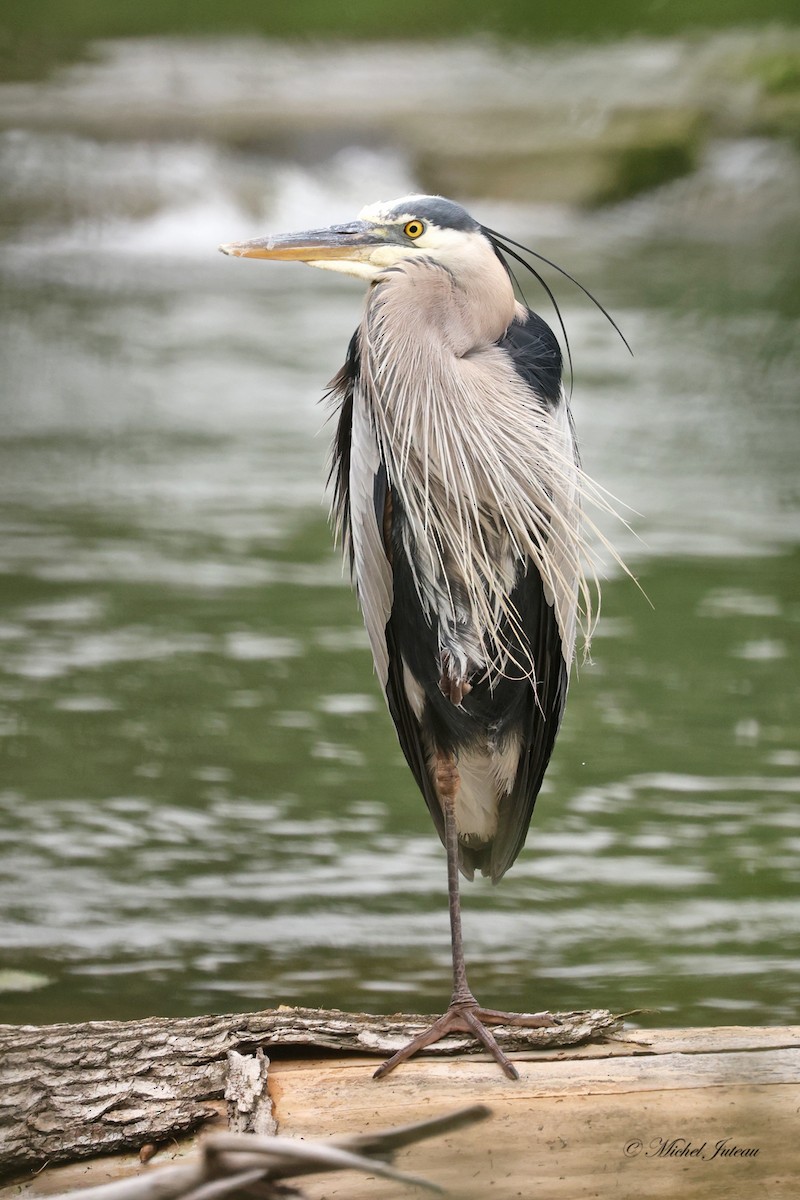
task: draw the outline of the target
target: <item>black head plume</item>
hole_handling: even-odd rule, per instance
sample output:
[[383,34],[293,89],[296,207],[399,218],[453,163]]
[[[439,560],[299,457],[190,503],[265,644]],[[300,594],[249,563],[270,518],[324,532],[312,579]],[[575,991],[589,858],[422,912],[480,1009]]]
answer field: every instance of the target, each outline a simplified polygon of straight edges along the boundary
[[571,380],[573,375],[573,364],[570,345],[562,314],[552,289],[540,273],[519,251],[548,265],[577,286],[598,309],[612,326],[632,356],[633,352],[629,343],[616,322],[599,300],[571,274],[556,263],[528,247],[485,226],[481,226],[481,232],[488,238],[520,293],[524,297],[518,280],[507,258],[513,259],[532,274],[546,293],[554,309],[564,341]]

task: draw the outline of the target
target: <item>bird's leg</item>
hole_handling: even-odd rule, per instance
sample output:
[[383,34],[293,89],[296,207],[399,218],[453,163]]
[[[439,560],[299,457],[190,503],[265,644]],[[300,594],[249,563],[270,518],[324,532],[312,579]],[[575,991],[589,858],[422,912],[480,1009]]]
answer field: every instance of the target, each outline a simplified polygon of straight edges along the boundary
[[460,900],[458,836],[455,813],[455,806],[460,780],[454,756],[437,751],[435,774],[436,787],[442,806],[445,822],[445,843],[447,858],[449,906],[453,972],[453,993],[446,1013],[380,1066],[373,1075],[380,1079],[419,1051],[453,1032],[471,1033],[493,1057],[511,1080],[520,1078],[517,1070],[502,1051],[486,1024],[508,1024],[532,1027],[553,1025],[557,1023],[550,1013],[516,1014],[484,1009],[479,1006],[468,985],[463,947]]
[[458,840],[455,812],[455,803],[460,783],[457,765],[453,757],[444,755],[438,752],[436,767],[436,785],[441,800],[445,822],[445,844],[447,859],[448,889],[453,978],[453,990],[450,1006],[471,1006],[477,1003],[468,986],[463,945],[460,896]]

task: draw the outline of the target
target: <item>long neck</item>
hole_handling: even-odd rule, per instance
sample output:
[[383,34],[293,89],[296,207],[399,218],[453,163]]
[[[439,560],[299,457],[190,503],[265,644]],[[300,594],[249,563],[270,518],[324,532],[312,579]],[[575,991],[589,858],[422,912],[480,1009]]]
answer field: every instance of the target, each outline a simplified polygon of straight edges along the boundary
[[442,262],[426,259],[413,260],[384,272],[369,291],[365,316],[371,340],[391,342],[392,356],[399,350],[415,359],[439,360],[453,355],[459,358],[492,344],[502,337],[515,314],[515,302],[509,277],[490,247],[481,242],[459,258],[457,270]]

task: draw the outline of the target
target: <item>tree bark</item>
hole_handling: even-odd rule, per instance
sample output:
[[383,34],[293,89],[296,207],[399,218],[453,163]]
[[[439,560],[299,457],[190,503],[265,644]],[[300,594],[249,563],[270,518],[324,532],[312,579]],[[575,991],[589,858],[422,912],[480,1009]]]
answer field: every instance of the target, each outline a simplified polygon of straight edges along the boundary
[[[0,1170],[7,1174],[44,1163],[66,1162],[165,1142],[218,1117],[218,1107],[208,1102],[227,1098],[231,1123],[238,1129],[268,1130],[270,1119],[265,1052],[281,1047],[304,1047],[387,1055],[418,1033],[431,1019],[405,1015],[390,1017],[282,1007],[257,1013],[40,1026],[0,1026]],[[498,1027],[497,1037],[505,1052],[576,1045],[618,1030],[622,1022],[604,1010],[559,1014],[560,1025],[533,1029]],[[475,1047],[467,1036],[452,1036],[427,1051],[436,1055],[457,1053]]]

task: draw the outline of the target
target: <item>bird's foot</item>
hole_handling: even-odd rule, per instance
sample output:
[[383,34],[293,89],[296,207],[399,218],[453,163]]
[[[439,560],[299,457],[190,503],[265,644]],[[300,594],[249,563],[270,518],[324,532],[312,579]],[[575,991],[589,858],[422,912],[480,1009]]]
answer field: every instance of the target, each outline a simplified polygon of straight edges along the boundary
[[471,996],[469,1000],[453,1000],[446,1013],[381,1065],[373,1074],[376,1079],[383,1078],[397,1066],[428,1046],[455,1032],[471,1034],[491,1055],[510,1079],[517,1080],[520,1074],[501,1049],[487,1025],[505,1025],[521,1027],[543,1027],[560,1024],[558,1019],[548,1012],[534,1013],[512,1013],[482,1008]]

